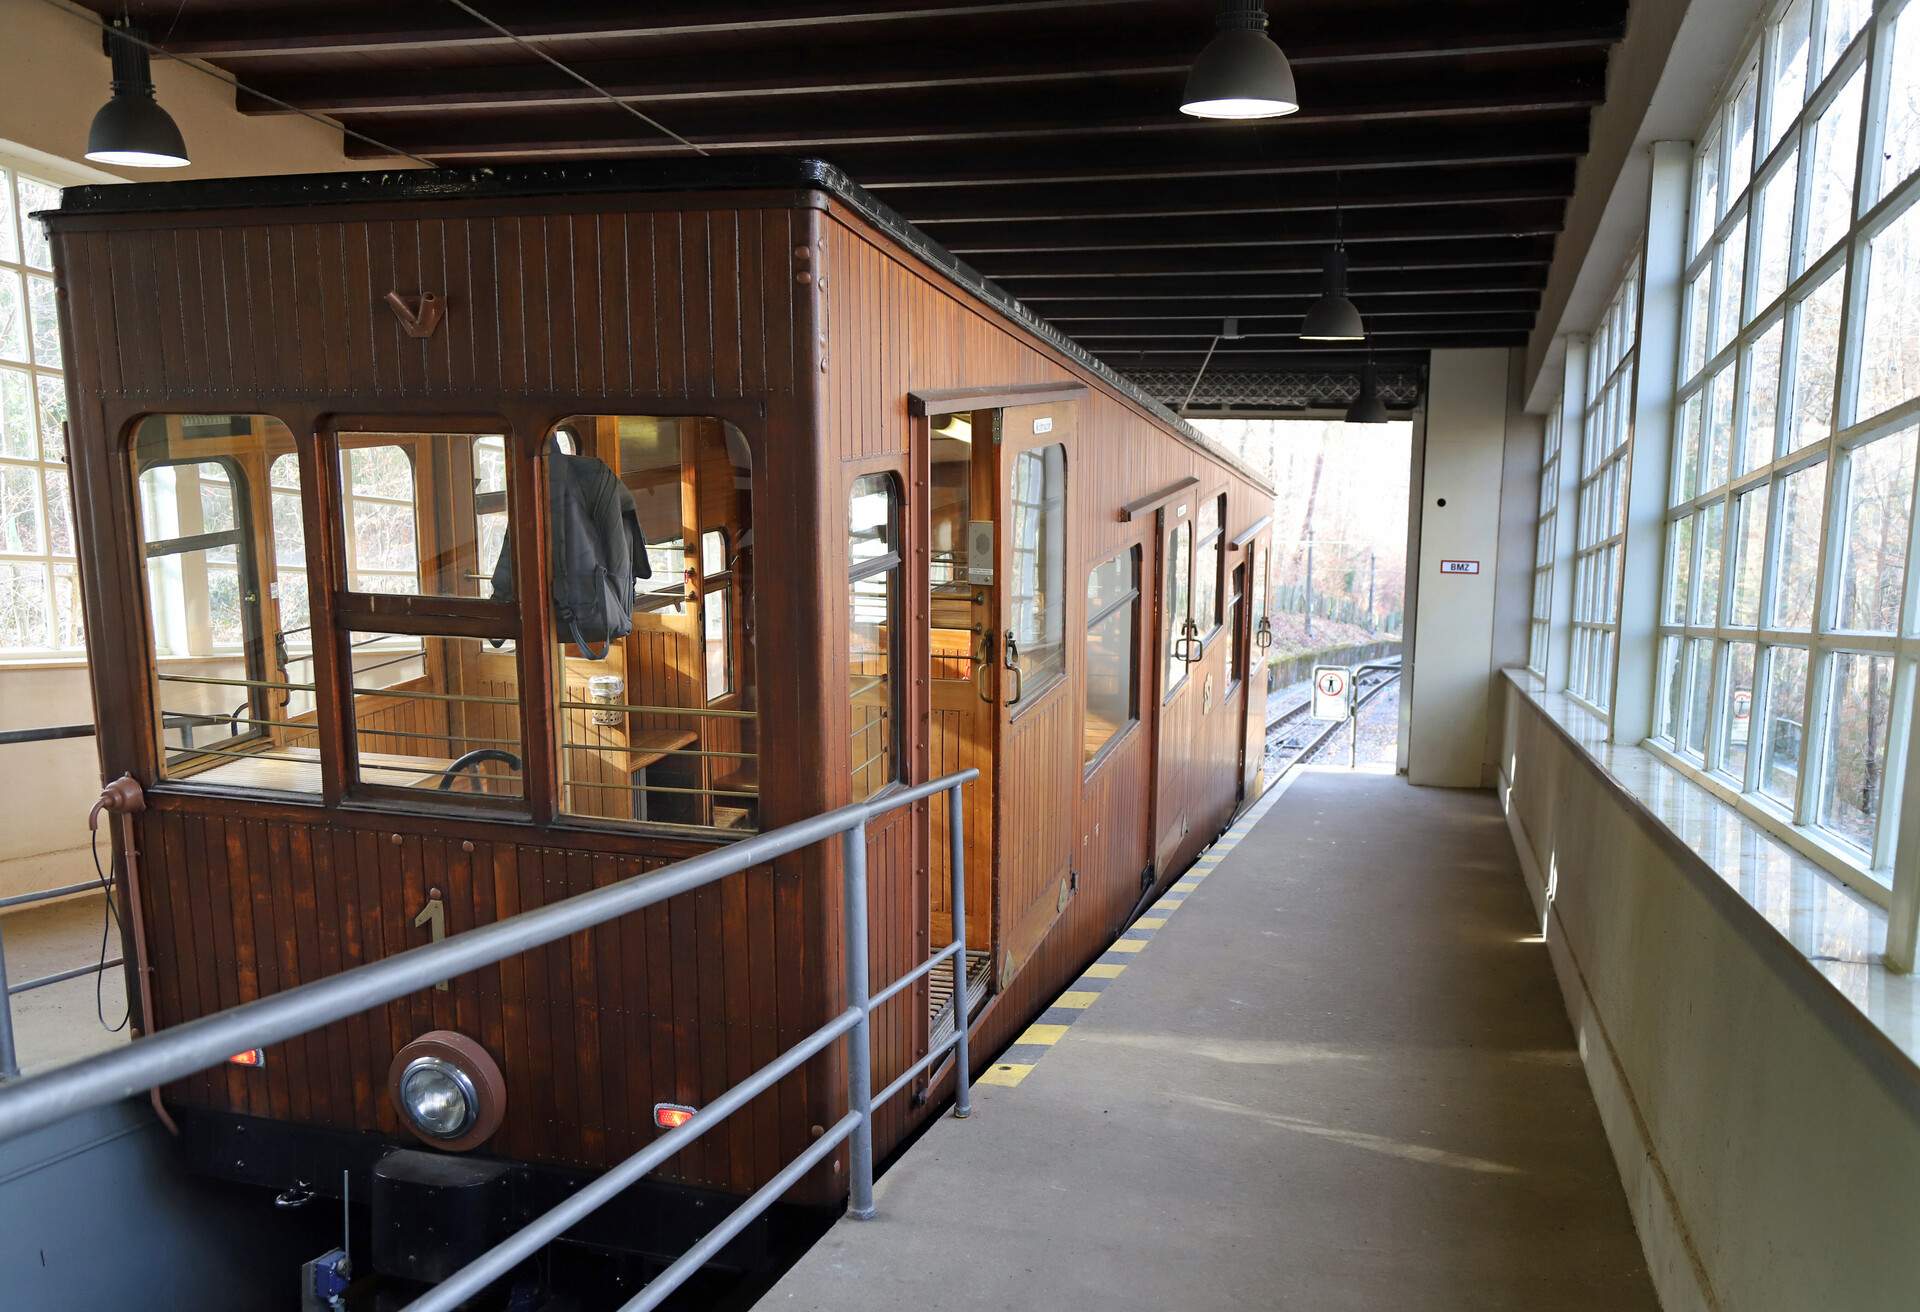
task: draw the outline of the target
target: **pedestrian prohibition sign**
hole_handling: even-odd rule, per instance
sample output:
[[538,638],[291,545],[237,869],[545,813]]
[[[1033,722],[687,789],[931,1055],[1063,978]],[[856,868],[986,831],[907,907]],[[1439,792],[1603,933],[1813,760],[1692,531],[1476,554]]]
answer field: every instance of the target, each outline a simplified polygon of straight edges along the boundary
[[1342,721],[1350,717],[1353,711],[1353,691],[1354,683],[1351,667],[1324,665],[1313,668],[1313,702],[1312,717],[1317,720]]

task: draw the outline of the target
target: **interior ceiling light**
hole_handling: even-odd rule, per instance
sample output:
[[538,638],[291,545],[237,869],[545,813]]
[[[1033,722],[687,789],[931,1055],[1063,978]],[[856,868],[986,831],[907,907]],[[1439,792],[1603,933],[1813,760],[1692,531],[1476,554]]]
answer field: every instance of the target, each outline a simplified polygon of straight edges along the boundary
[[1190,116],[1213,119],[1260,119],[1292,114],[1300,108],[1294,78],[1288,59],[1266,32],[1268,21],[1262,0],[1221,0],[1214,37],[1195,60],[1188,77],[1180,109]]
[[1363,366],[1357,398],[1346,412],[1345,422],[1357,424],[1383,424],[1389,422],[1389,415],[1378,393],[1376,370],[1370,354]]
[[1321,297],[1310,306],[1304,319],[1300,335],[1304,341],[1348,342],[1365,340],[1366,334],[1362,317],[1348,296],[1346,256],[1341,228],[1340,212],[1336,207],[1336,241],[1325,257],[1323,268],[1323,291]]
[[150,168],[183,167],[190,162],[181,134],[172,117],[156,102],[148,51],[124,22],[103,29],[103,45],[112,62],[111,98],[96,114],[91,125],[85,158],[94,162],[127,167]]

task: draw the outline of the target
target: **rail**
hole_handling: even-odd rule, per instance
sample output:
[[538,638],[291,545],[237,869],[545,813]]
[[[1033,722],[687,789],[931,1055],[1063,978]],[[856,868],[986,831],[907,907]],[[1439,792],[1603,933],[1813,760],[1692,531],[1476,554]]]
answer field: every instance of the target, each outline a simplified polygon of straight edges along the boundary
[[[849,1143],[849,1213],[860,1220],[874,1217],[872,1111],[953,1051],[957,1076],[954,1115],[970,1114],[966,961],[963,785],[979,777],[971,768],[760,834],[712,851],[135,1040],[122,1048],[0,1086],[0,1142],[224,1063],[232,1054],[284,1041],[443,981],[543,946],[838,836],[843,844],[845,1008],[809,1035],[640,1151],[632,1155],[407,1306],[414,1312],[451,1312],[845,1035],[848,1047],[848,1112],[624,1306],[623,1312],[653,1309],[842,1142]],[[939,794],[947,796],[954,938],[910,971],[872,991],[868,958],[867,825],[873,818]],[[870,1028],[873,1010],[944,963],[951,962],[956,1023],[951,1034],[878,1093],[872,1087]]]

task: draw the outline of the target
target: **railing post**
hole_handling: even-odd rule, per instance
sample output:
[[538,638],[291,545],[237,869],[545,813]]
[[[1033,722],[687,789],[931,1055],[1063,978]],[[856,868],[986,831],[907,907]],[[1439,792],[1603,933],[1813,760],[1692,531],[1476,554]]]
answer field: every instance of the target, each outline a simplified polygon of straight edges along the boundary
[[964,809],[961,783],[955,783],[948,789],[950,869],[952,884],[950,905],[956,951],[952,961],[956,1035],[955,1060],[955,1097],[954,1116],[958,1119],[969,1117],[971,1109],[969,1035],[970,1006],[967,991],[967,965],[965,923]]
[[3,934],[0,932],[0,1081],[11,1080],[20,1075],[13,1027],[10,996],[7,990],[8,978],[5,960]]
[[843,834],[845,957],[847,1004],[861,1013],[848,1035],[848,1108],[861,1119],[849,1138],[849,1215],[862,1220],[874,1217],[873,1189],[871,1029],[868,943],[867,870],[867,835],[865,818]]

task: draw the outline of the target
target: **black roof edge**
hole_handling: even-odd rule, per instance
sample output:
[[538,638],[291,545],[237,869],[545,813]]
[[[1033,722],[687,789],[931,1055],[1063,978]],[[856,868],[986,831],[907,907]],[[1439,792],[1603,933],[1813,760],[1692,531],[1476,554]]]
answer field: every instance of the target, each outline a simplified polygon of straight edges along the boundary
[[798,189],[822,191],[848,205],[920,259],[1162,421],[1190,443],[1263,489],[1274,490],[1264,477],[1121,374],[1080,347],[1005,290],[973,269],[835,166],[821,159],[784,156],[735,157],[638,161],[576,161],[515,165],[298,174],[126,184],[91,184],[63,189],[59,209],[41,212],[56,225],[65,217],[171,211],[432,200],[731,189]]

